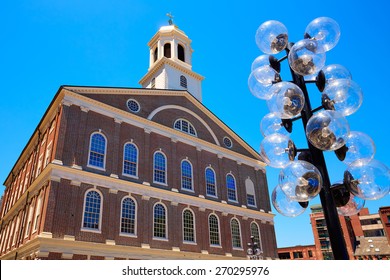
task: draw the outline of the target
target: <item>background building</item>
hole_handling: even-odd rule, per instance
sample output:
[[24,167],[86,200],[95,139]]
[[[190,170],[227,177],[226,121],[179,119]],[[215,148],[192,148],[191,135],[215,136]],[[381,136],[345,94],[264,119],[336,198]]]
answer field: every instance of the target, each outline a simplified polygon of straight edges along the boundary
[[275,235],[264,164],[254,150],[202,104],[201,82],[204,78],[192,70],[190,39],[176,25],[161,27],[149,43],[150,68],[140,82],[143,88],[117,88],[73,86],[61,86],[4,183],[6,187],[1,207],[0,257],[4,259],[201,259],[246,258],[246,246],[252,235],[261,247],[264,258],[277,258]]
[[299,245],[297,246],[278,248],[278,255],[279,259],[284,260],[315,260],[319,259],[315,245]]

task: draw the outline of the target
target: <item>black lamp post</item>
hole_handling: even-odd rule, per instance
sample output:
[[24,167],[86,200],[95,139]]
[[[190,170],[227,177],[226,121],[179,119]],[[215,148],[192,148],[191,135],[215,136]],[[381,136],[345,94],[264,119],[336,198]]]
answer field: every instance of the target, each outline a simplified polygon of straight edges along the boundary
[[255,240],[254,236],[250,236],[251,242],[248,242],[248,244],[247,255],[250,260],[262,260],[263,258],[263,252],[259,246],[259,245]]
[[[385,165],[374,159],[375,146],[370,137],[362,133],[350,130],[346,117],[358,110],[362,102],[363,95],[359,86],[352,80],[350,72],[341,65],[325,65],[325,53],[337,44],[340,34],[339,26],[333,19],[322,17],[314,20],[307,26],[303,40],[294,43],[288,42],[288,33],[286,27],[278,21],[268,21],[259,26],[256,35],[256,43],[265,54],[255,59],[248,81],[250,91],[258,98],[266,100],[271,113],[266,115],[261,122],[261,131],[264,137],[260,147],[260,154],[265,162],[271,167],[280,168],[279,182],[272,194],[272,202],[276,210],[283,215],[293,217],[303,213],[308,206],[310,200],[319,194],[327,226],[334,259],[349,259],[338,215],[348,216],[358,213],[366,200],[378,199],[388,194],[390,189],[390,171]],[[333,151],[339,160],[347,164],[342,183],[331,184],[324,156],[325,151]],[[293,129],[293,123],[301,118],[309,148],[297,149],[290,136]],[[313,110],[306,85],[314,82],[321,93],[321,105]],[[281,62],[287,60],[293,81],[283,81],[280,74]],[[273,55],[285,50],[287,56],[277,59]]]

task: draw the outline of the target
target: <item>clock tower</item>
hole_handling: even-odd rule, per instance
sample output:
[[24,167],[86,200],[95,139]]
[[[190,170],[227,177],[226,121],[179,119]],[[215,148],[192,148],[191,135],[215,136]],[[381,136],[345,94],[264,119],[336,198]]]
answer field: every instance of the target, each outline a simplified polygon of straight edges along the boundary
[[149,42],[148,45],[150,49],[150,59],[148,72],[146,74],[139,82],[143,88],[167,89],[186,90],[201,102],[202,100],[201,81],[205,78],[192,70],[192,54],[191,41],[185,33],[181,30],[170,20],[168,26],[162,26]]

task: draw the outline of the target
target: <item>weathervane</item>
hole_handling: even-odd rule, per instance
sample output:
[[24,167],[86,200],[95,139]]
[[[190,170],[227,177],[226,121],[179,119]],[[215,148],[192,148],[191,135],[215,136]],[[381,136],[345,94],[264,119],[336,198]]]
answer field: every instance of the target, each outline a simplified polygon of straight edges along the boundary
[[169,17],[168,23],[170,24],[168,25],[173,25],[173,21],[174,15],[173,17],[171,13],[168,13],[165,15]]

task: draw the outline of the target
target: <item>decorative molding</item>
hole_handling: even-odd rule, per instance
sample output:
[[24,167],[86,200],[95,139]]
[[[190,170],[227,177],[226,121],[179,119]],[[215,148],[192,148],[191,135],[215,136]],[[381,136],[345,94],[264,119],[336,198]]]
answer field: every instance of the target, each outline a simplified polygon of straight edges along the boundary
[[64,259],[69,260],[73,259],[73,253],[62,253],[62,254],[61,258]]
[[64,238],[62,239],[69,241],[75,241],[75,236],[69,235],[64,235]]
[[150,249],[150,245],[149,244],[141,243],[141,248],[146,249]]
[[172,251],[179,252],[181,251],[179,247],[172,247]]
[[116,245],[116,244],[115,240],[109,240],[107,239],[105,243],[108,245]]
[[110,177],[114,178],[118,178],[120,177],[116,174],[110,174]]
[[71,166],[71,167],[75,169],[82,170],[82,167],[78,165],[74,164]]

